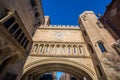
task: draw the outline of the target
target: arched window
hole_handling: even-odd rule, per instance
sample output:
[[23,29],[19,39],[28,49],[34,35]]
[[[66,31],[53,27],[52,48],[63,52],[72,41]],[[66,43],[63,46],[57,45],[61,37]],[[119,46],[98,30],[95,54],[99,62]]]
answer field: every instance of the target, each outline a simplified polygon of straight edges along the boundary
[[27,40],[24,46],[24,48],[26,48],[29,42],[29,40]]
[[33,49],[35,49],[32,51],[37,52],[38,48],[38,44],[35,44]]
[[35,0],[31,0],[31,4],[33,8],[34,6],[35,8],[36,4]]
[[12,34],[16,31],[19,26],[17,22],[16,24],[15,24],[10,28],[9,32]]
[[93,47],[89,44],[88,45],[89,49],[91,53],[94,53]]
[[42,54],[43,50],[43,44],[41,44],[40,47],[40,51]]
[[24,44],[27,39],[25,36],[21,43],[22,47]]
[[39,13],[37,12],[35,12],[35,18],[39,17]]
[[71,53],[71,45],[68,45],[68,53]]
[[87,36],[87,34],[85,30],[83,30],[84,37],[85,36]]
[[49,44],[45,45],[45,53],[48,53],[48,49],[49,45],[47,45]]
[[97,65],[96,68],[97,66],[97,70],[100,76],[103,76],[103,74],[100,67]]
[[21,41],[24,37],[24,33],[22,33],[18,39],[18,42],[22,42]]
[[83,47],[81,46],[79,46],[79,52],[80,54],[83,53]]
[[51,53],[54,54],[55,50],[55,49],[54,45],[51,45]]
[[10,18],[5,22],[3,24],[5,28],[9,28],[11,24],[12,25],[15,21],[15,19],[16,18],[12,17]]
[[102,42],[98,42],[99,49],[100,49],[102,53],[104,52],[108,52],[107,51],[103,43]]
[[17,31],[14,35],[15,40],[18,36],[19,36],[22,31],[21,27],[18,31],[17,29]]
[[74,45],[73,48],[74,54],[78,53],[77,52],[76,48],[77,50],[77,46]]

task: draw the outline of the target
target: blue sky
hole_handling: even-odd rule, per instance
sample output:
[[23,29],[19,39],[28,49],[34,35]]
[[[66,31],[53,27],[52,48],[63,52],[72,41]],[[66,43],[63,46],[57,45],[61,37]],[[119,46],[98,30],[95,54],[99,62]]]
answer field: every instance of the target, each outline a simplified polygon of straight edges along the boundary
[[106,5],[107,5],[113,0],[42,0],[42,4],[44,13],[44,15],[49,15],[50,17],[51,23],[52,25],[56,24],[69,25],[67,24],[72,25],[77,25],[78,23],[78,19],[79,13],[80,15],[83,11],[87,10],[91,10],[95,12],[97,14],[99,13],[103,15],[105,11],[106,7]]
[[57,80],[59,80],[60,76],[64,73],[62,72],[58,72],[60,71],[56,72],[57,78]]

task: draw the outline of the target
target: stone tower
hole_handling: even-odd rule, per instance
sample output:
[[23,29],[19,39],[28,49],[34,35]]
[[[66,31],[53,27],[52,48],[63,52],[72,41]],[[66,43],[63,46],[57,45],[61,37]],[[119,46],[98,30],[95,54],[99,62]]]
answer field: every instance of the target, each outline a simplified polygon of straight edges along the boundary
[[120,66],[120,61],[119,57],[117,53],[112,46],[112,43],[116,42],[115,41],[115,40],[110,34],[106,28],[101,24],[95,15],[92,11],[86,11],[82,13],[79,17],[79,23],[81,27],[80,27],[83,34],[83,36],[87,45],[88,49],[92,59],[94,66],[95,69],[98,77],[98,80],[120,80],[120,68],[119,64]]

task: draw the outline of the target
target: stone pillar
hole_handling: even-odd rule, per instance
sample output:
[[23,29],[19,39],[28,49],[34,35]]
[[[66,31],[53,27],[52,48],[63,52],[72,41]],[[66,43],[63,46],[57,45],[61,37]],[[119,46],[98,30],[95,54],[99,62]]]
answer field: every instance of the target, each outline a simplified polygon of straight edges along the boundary
[[73,55],[74,55],[73,45],[71,45],[70,50],[70,54]]
[[40,52],[41,47],[39,43],[38,45],[38,49],[37,54],[41,53]]
[[50,53],[50,45],[49,43],[48,48],[47,54],[49,55]]
[[84,49],[81,45],[80,50],[81,48],[81,54],[83,54],[84,53],[83,49]]
[[79,55],[79,48],[77,44],[76,49],[76,55]]
[[52,45],[50,43],[49,48],[49,53],[51,56],[52,52]]
[[42,53],[43,54],[44,54],[45,48],[45,44],[43,44]]
[[59,50],[59,55],[62,55],[62,45],[60,45]]
[[54,44],[52,52],[54,52],[51,54],[55,55],[56,53],[56,45]]
[[65,51],[64,55],[68,55],[68,45],[65,45]]
[[40,44],[38,44],[38,47],[36,53],[39,54]]

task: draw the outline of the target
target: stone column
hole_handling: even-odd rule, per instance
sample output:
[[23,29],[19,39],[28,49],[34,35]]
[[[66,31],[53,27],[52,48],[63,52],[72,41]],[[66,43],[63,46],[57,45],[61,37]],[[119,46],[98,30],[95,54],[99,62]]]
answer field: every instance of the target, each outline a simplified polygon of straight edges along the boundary
[[81,45],[80,50],[81,48],[81,54],[83,54],[83,49],[84,49]]
[[57,46],[56,48],[57,45],[55,43],[54,50],[54,55],[58,54],[57,53]]
[[68,45],[65,45],[65,51],[64,55],[68,55]]
[[49,56],[50,54],[51,45],[49,43],[48,47],[48,51],[47,52]]
[[36,53],[39,54],[40,44],[38,44],[38,47]]
[[71,45],[70,52],[71,55],[74,55],[74,52],[73,45]]
[[76,49],[76,55],[79,55],[79,48],[77,44]]
[[62,45],[60,45],[59,48],[59,55],[62,55]]
[[44,54],[45,48],[45,44],[43,44],[42,53],[43,54]]
[[49,50],[49,54],[52,54],[52,44],[50,44],[49,47],[50,47]]
[[40,54],[40,51],[41,47],[39,43],[38,47],[39,45],[38,50],[38,54]]

